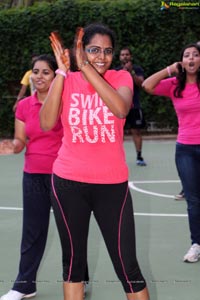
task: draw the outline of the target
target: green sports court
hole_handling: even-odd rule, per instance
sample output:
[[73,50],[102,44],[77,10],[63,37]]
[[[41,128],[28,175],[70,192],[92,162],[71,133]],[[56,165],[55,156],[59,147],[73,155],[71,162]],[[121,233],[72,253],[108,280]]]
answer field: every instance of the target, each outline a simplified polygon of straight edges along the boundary
[[[174,161],[175,143],[175,138],[143,139],[143,155],[148,165],[144,167],[136,166],[134,145],[128,136],[124,142],[128,166],[130,171],[129,184],[132,195],[135,214],[137,249],[138,259],[149,288],[151,300],[199,300],[200,272],[200,262],[194,263],[185,263],[181,260],[190,246],[190,241],[186,205],[185,201],[176,201],[173,196],[180,192],[181,186]],[[0,246],[0,296],[5,293],[11,288],[17,274],[19,257],[22,221],[22,186],[23,154],[8,156],[0,156]],[[90,279],[85,300],[126,300],[122,287],[115,274],[101,235],[96,223],[92,215],[90,226],[88,245],[88,259]],[[63,300],[62,289],[61,250],[54,218],[52,212],[46,251],[38,273],[37,284],[38,288],[36,300]]]

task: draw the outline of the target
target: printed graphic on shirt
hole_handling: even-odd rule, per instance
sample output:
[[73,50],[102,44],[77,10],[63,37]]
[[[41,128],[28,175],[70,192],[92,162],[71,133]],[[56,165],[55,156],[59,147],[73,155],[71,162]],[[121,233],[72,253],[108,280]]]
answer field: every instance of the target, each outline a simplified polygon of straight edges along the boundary
[[115,122],[113,113],[109,109],[103,102],[97,93],[85,95],[86,94],[73,93],[71,97],[68,120],[72,135],[72,143],[78,143],[76,142],[83,143],[87,142],[90,143],[104,143],[109,140],[111,143],[115,143],[115,133],[114,122]]

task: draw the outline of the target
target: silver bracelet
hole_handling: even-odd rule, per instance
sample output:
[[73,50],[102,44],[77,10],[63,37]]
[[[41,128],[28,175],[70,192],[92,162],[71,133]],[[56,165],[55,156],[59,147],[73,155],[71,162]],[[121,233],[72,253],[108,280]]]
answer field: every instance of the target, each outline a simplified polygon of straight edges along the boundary
[[79,69],[82,70],[83,67],[89,64],[89,61],[86,60],[84,61],[79,65]]

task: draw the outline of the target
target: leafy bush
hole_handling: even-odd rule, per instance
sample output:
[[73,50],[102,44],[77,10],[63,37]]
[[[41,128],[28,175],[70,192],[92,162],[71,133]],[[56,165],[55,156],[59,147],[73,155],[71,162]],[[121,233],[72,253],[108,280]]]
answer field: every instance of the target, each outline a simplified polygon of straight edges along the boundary
[[[63,38],[66,47],[72,47],[74,36],[77,26],[84,26],[92,22],[103,22],[109,26],[115,31],[117,39],[117,44],[114,65],[119,64],[118,57],[120,48],[126,45],[130,46],[133,51],[134,57],[134,63],[141,65],[145,72],[146,77],[158,70],[174,62],[179,60],[179,53],[183,45],[191,42],[195,42],[199,40],[200,25],[199,20],[199,10],[171,8],[168,10],[161,10],[161,1],[131,0],[59,0],[54,3],[37,3],[31,7],[25,8],[2,10],[0,13],[0,51],[1,55],[0,66],[0,130],[1,134],[12,134],[13,128],[13,118],[12,107],[20,87],[19,83],[22,76],[29,66],[32,53],[52,53],[48,37],[51,31],[58,30]],[[147,121],[154,121],[166,126],[170,125],[176,130],[177,125],[176,118],[171,102],[160,97],[150,96],[142,92],[141,102],[144,109]]]

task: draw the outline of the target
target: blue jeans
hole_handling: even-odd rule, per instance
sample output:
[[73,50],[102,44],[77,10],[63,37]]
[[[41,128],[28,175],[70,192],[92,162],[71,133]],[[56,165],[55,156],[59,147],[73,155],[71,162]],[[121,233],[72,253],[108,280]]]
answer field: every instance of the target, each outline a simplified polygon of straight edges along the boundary
[[183,190],[184,190],[187,203],[188,217],[192,243],[196,243],[200,245],[200,145],[188,145],[176,143],[176,152],[175,157],[177,169],[183,186]]

